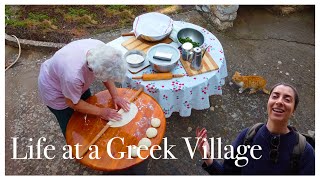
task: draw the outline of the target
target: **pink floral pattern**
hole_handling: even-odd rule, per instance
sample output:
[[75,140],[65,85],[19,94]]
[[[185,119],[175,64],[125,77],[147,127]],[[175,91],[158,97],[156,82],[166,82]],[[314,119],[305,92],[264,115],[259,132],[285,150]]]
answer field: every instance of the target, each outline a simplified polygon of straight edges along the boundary
[[190,109],[190,103],[187,101],[186,101],[183,103],[186,108],[189,109]]
[[149,93],[153,93],[152,94],[157,92],[158,90],[157,86],[156,86],[155,82],[152,82],[146,85],[146,89]]
[[163,96],[163,100],[168,100],[168,96],[164,94]]
[[201,89],[203,94],[207,94],[208,88],[208,86],[207,86],[205,87],[204,87]]
[[184,83],[180,83],[180,81],[178,80],[174,80],[176,81],[172,81],[171,86],[172,84],[172,92],[176,92],[181,91],[184,85]]

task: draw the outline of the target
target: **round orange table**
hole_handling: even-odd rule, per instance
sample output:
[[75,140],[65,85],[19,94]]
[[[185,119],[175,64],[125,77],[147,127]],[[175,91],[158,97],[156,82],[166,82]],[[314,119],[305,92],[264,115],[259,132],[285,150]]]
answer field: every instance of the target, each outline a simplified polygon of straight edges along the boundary
[[[159,104],[150,96],[142,92],[133,103],[138,107],[138,112],[134,119],[124,126],[116,128],[109,127],[106,131],[95,143],[99,149],[88,150],[81,160],[79,159],[80,163],[97,170],[108,171],[122,170],[138,164],[145,160],[137,157],[128,160],[128,150],[126,146],[135,145],[137,146],[140,139],[146,137],[146,131],[151,125],[151,118],[157,118],[161,120],[161,125],[157,129],[158,133],[156,137],[150,139],[153,145],[160,145],[166,129],[166,122],[164,114]],[[66,140],[67,144],[73,146],[72,151],[73,157],[76,157],[76,144],[83,145],[79,147],[78,155],[83,149],[103,128],[107,123],[107,121],[103,120],[96,116],[83,114],[78,112],[74,112],[68,123],[66,133]],[[98,93],[87,100],[88,103],[99,106],[114,107],[111,96],[107,90]],[[133,96],[136,91],[131,89],[118,88],[118,94],[128,100]],[[111,153],[114,158],[120,158],[121,156],[120,152],[125,152],[124,158],[118,159],[113,159],[107,152],[107,144],[113,137],[120,137],[113,140],[111,146]],[[144,157],[150,156],[150,150],[141,150],[141,156]],[[93,152],[98,152],[98,156],[101,159],[95,158],[89,158],[89,153],[95,157],[96,153]],[[123,143],[119,138],[123,138],[124,142]]]

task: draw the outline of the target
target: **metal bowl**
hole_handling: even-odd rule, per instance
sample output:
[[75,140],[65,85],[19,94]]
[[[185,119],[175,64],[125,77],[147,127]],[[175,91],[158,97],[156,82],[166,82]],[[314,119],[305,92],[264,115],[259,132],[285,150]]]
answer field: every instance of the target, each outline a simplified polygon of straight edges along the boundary
[[204,41],[204,35],[202,33],[195,29],[191,28],[183,28],[178,31],[177,36],[178,43],[181,47],[182,43],[179,40],[179,38],[185,38],[189,37],[193,42],[195,42],[199,43],[199,47],[201,47],[203,45]]
[[136,38],[138,39],[140,37],[145,40],[148,41],[153,42],[160,41],[168,37],[170,34],[172,30],[170,31],[169,31],[166,33],[162,35],[154,36],[156,35],[145,35],[141,34],[141,35]]
[[[146,58],[146,54],[142,51],[136,50],[130,50],[126,52],[124,56],[125,59],[127,63],[130,67],[134,67],[134,68],[142,66]],[[139,55],[143,57],[143,60],[141,61],[137,60],[139,59],[135,60],[130,59],[127,57],[134,54]]]
[[[178,61],[180,58],[180,52],[177,48],[173,46],[168,44],[160,43],[160,44],[153,46],[148,50],[147,55],[147,59],[148,59],[151,66],[156,72],[169,72],[173,70],[177,65]],[[173,54],[172,55],[171,61],[166,61],[153,58],[156,52],[161,52]]]

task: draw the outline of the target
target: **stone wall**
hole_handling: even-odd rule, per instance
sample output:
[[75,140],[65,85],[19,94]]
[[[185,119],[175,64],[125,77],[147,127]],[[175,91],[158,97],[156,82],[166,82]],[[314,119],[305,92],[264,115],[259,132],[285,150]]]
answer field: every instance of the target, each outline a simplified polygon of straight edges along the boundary
[[[209,23],[213,24],[213,25],[217,30],[222,31],[223,31],[231,27],[233,27],[233,22],[236,18],[237,16],[237,12],[239,8],[239,5],[196,5],[196,8],[198,12],[207,19],[209,20]],[[301,11],[307,8],[311,8],[314,6],[298,5],[276,5],[272,6],[265,6],[267,10],[271,12],[272,14],[283,15],[283,16],[291,14],[297,12]]]
[[217,30],[222,31],[227,29],[231,27],[233,27],[233,21],[236,19],[237,15],[237,11],[239,7],[239,5],[197,5],[196,8],[200,13],[212,23]]

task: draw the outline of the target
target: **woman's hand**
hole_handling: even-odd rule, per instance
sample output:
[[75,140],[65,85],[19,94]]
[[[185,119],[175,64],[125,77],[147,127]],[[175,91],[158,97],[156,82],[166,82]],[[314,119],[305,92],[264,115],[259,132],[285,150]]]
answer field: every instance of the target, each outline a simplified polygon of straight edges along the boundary
[[203,127],[200,131],[200,129],[201,128],[197,127],[196,131],[196,135],[199,139],[200,138],[199,142],[197,146],[197,148],[200,153],[203,159],[205,157],[204,155],[205,153],[204,148],[206,151],[206,157],[210,159],[206,159],[205,162],[208,165],[212,164],[213,160],[211,159],[210,158],[210,146],[207,139],[207,130],[204,128]]
[[130,110],[129,102],[123,98],[119,96],[118,97],[117,88],[116,89],[115,85],[113,81],[105,81],[107,82],[103,82],[106,87],[109,91],[112,97],[115,107],[115,109],[119,109],[118,108],[119,105],[120,107],[121,108],[126,112]]
[[121,113],[120,115],[117,111],[117,110],[109,108],[101,108],[100,111],[99,116],[103,119],[105,120],[118,121],[122,119]]
[[122,108],[125,112],[128,112],[130,109],[129,102],[123,98],[118,96],[117,96],[113,98],[114,106],[115,104],[115,109],[119,109],[118,108],[119,105],[121,109]]

